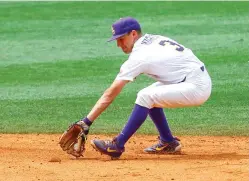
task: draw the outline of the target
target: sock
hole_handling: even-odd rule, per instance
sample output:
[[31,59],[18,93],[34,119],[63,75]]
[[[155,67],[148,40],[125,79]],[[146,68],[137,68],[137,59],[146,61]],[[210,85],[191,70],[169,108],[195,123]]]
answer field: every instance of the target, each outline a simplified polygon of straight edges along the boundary
[[117,143],[118,147],[123,148],[125,144],[129,139],[137,130],[143,123],[146,120],[149,110],[148,108],[140,106],[140,105],[135,104],[134,108],[125,126],[122,131],[116,138]]
[[153,108],[149,110],[149,115],[154,123],[158,130],[160,135],[160,139],[166,142],[170,142],[174,139],[171,132],[164,113],[162,108]]

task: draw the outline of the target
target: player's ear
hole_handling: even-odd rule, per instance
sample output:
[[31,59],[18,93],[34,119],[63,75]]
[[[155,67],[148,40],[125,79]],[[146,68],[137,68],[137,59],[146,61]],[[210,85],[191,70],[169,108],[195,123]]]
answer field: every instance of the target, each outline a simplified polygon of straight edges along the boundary
[[136,30],[132,30],[132,32],[131,32],[133,36],[137,36],[137,31]]
[[132,30],[131,33],[134,38],[135,36],[135,40],[136,39],[138,35],[136,31],[134,30]]

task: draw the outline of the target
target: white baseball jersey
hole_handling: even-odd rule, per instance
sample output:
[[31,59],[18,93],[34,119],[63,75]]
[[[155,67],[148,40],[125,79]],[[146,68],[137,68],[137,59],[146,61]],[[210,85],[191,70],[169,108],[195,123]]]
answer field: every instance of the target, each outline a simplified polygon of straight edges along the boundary
[[158,35],[145,34],[145,35],[137,40],[127,61],[121,66],[120,71],[115,80],[126,80],[133,81],[139,74],[144,74],[156,80],[157,82],[139,92],[136,102],[138,104],[149,108],[156,107],[181,107],[199,105],[206,101],[210,95],[211,91],[211,80],[206,70],[204,72],[204,64],[195,56],[191,50],[176,42],[170,38]]
[[176,83],[180,82],[193,70],[202,66],[204,64],[193,54],[191,50],[177,43],[173,40],[163,36],[146,34],[138,40],[135,44],[131,53],[128,59],[121,67],[120,72],[116,78],[118,80],[128,80],[132,81],[140,74],[144,74],[151,77],[157,81],[167,84]]

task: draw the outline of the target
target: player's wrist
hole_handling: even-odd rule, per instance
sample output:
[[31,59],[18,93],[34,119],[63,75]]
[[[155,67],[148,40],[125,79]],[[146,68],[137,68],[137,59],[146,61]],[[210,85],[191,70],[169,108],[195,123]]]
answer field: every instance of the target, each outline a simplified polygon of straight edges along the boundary
[[90,127],[92,124],[92,123],[87,117],[83,117],[85,118],[81,119],[86,125]]
[[89,132],[90,127],[92,123],[87,117],[85,117],[76,122],[76,124],[80,125],[84,131],[84,132],[86,136]]

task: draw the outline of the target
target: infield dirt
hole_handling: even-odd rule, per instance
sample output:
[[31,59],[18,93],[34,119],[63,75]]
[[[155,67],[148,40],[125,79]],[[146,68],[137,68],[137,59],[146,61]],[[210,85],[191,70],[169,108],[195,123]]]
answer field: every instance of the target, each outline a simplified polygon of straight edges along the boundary
[[111,160],[108,156],[102,155],[91,147],[89,140],[96,138],[107,139],[113,137],[109,135],[90,135],[86,147],[85,157],[76,159],[68,155],[59,148],[58,141],[60,135],[36,134],[0,134],[0,145],[0,180],[7,181],[67,181],[71,180],[76,181],[88,180],[95,181],[101,180],[116,181],[120,180],[129,181],[133,180],[140,181],[162,180],[171,181],[198,181],[202,180],[213,181],[248,181],[249,177],[249,137],[235,137],[181,136],[180,138],[183,145],[183,149],[181,155],[151,155],[143,153],[144,148],[157,142],[156,136],[136,135],[132,137],[126,147],[126,151],[119,160]]

